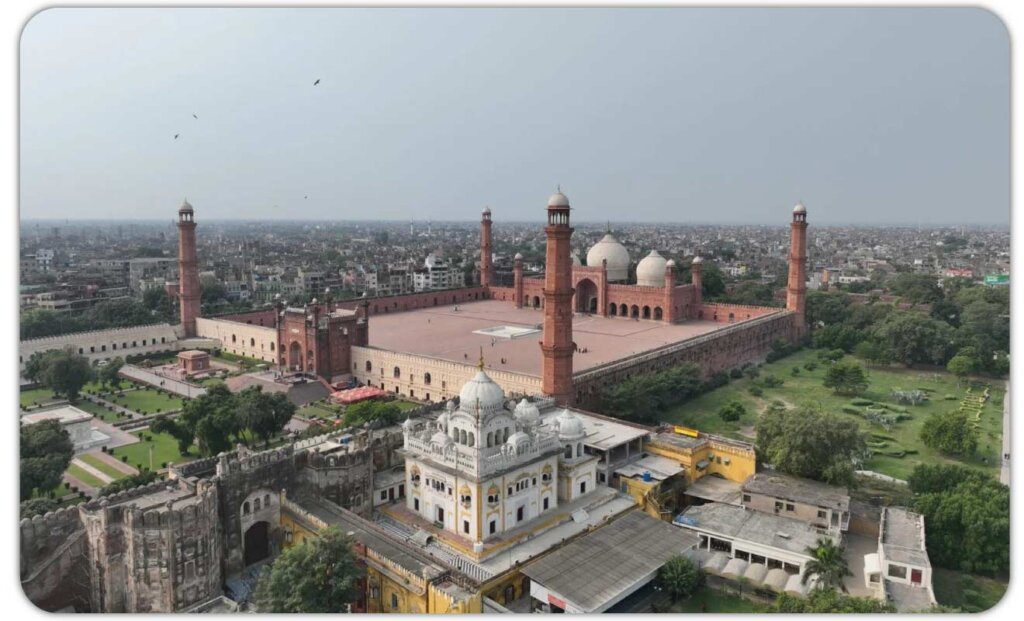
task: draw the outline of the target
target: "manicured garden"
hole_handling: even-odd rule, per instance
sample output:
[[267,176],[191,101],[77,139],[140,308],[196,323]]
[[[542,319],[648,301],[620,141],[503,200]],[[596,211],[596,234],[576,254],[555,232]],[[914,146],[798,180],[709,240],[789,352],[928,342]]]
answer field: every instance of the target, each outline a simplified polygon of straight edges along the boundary
[[73,463],[68,467],[66,472],[80,481],[85,484],[98,489],[103,487],[106,483],[77,465]]
[[[761,367],[757,377],[742,376],[726,385],[676,407],[663,417],[665,421],[693,427],[704,431],[750,441],[754,439],[757,417],[775,400],[789,407],[811,404],[838,415],[853,417],[870,436],[869,444],[874,454],[864,467],[904,480],[918,463],[960,463],[997,473],[1001,455],[1003,382],[994,380],[989,387],[991,397],[987,402],[977,399],[984,387],[974,387],[968,394],[968,383],[944,371],[869,366],[864,361],[848,355],[842,360],[859,362],[868,371],[869,388],[859,397],[836,395],[822,384],[829,364],[818,359],[819,350],[806,349]],[[947,455],[925,446],[920,438],[921,427],[930,414],[960,410],[966,402],[980,432],[977,454],[969,458]],[[928,399],[919,405],[898,404],[891,396],[894,390],[923,392]],[[733,401],[741,403],[746,411],[737,420],[728,421],[719,416],[718,411]],[[763,382],[767,375],[783,380],[781,386],[769,387]],[[879,422],[868,422],[871,416],[881,417],[888,429]]]
[[334,410],[330,406],[315,402],[304,405],[295,412],[297,416],[305,418],[317,418],[329,420],[334,420],[339,418],[339,412]]
[[[194,445],[190,450],[188,455],[181,455],[178,451],[178,443],[169,433],[154,433],[148,429],[132,434],[140,437],[140,442],[112,449],[111,454],[115,457],[139,469],[150,467],[150,447],[153,447],[152,461],[154,469],[160,469],[162,464],[171,463],[178,464],[193,460],[196,458]],[[141,439],[144,435],[145,440]]]
[[62,401],[63,399],[55,395],[51,389],[47,388],[38,388],[20,392],[20,404],[22,408],[25,408],[57,401]]
[[82,454],[76,458],[108,476],[113,480],[117,480],[128,476],[128,474],[111,465],[102,459],[92,454]]
[[119,420],[118,413],[112,411],[103,406],[81,398],[75,405],[77,408],[90,413],[104,421],[109,423],[113,423]]

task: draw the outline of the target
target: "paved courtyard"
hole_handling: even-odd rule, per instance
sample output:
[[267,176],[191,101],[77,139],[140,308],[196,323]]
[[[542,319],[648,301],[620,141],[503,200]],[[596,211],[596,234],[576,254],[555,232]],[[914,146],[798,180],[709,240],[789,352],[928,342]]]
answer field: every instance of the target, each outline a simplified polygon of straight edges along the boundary
[[[543,321],[543,310],[517,307],[508,302],[489,300],[458,305],[458,312],[450,305],[391,314],[374,315],[371,324],[369,345],[387,350],[428,356],[463,363],[477,361],[482,347],[486,367],[535,376],[541,374],[540,332],[533,332],[512,339],[477,333],[489,329],[500,334],[504,331],[492,330],[504,326],[519,328],[539,328]],[[604,317],[576,314],[573,321],[574,340],[580,350],[574,357],[574,370],[580,371],[721,329],[729,325],[708,321],[690,321],[678,324],[667,324],[659,321]]]

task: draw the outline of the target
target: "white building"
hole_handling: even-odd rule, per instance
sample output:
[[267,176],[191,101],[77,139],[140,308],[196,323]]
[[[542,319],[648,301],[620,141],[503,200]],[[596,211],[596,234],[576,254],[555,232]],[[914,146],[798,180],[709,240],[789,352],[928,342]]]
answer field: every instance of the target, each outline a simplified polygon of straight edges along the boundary
[[461,390],[459,407],[450,401],[436,421],[410,420],[403,424],[407,507],[421,517],[472,542],[475,549],[482,549],[484,541],[521,526],[554,510],[560,501],[570,501],[595,490],[597,458],[583,451],[584,428],[578,417],[566,410],[549,424],[542,424],[537,406],[524,399],[512,409],[506,407],[504,391],[481,369]]
[[864,555],[864,573],[866,586],[876,591],[876,597],[891,601],[900,613],[927,610],[936,604],[932,583],[932,571],[925,543],[924,516],[900,507],[887,507],[882,510],[877,553]]

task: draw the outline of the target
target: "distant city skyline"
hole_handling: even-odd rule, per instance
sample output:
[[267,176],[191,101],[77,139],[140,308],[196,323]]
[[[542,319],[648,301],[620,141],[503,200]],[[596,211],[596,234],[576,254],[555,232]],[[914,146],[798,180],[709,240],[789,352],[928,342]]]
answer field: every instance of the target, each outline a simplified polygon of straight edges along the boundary
[[997,16],[979,9],[76,9],[43,10],[26,25],[21,42],[21,218],[28,220],[171,220],[184,195],[195,205],[197,221],[249,220],[469,222],[490,205],[496,222],[540,222],[548,194],[560,183],[574,206],[575,223],[603,222],[784,225],[798,199],[807,205],[812,225],[1009,225],[1009,38]]

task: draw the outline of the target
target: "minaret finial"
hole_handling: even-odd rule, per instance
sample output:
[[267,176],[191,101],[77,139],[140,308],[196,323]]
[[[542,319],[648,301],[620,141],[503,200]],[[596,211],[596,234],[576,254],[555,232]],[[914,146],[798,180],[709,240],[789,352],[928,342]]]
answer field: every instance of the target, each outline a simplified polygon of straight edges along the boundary
[[481,345],[480,348],[480,355],[478,363],[478,369],[483,372],[484,366],[484,362],[483,349]]
[[561,189],[560,184],[557,184],[557,192],[561,193]]
[[611,233],[610,220],[608,220],[606,226],[606,231],[609,235]]

